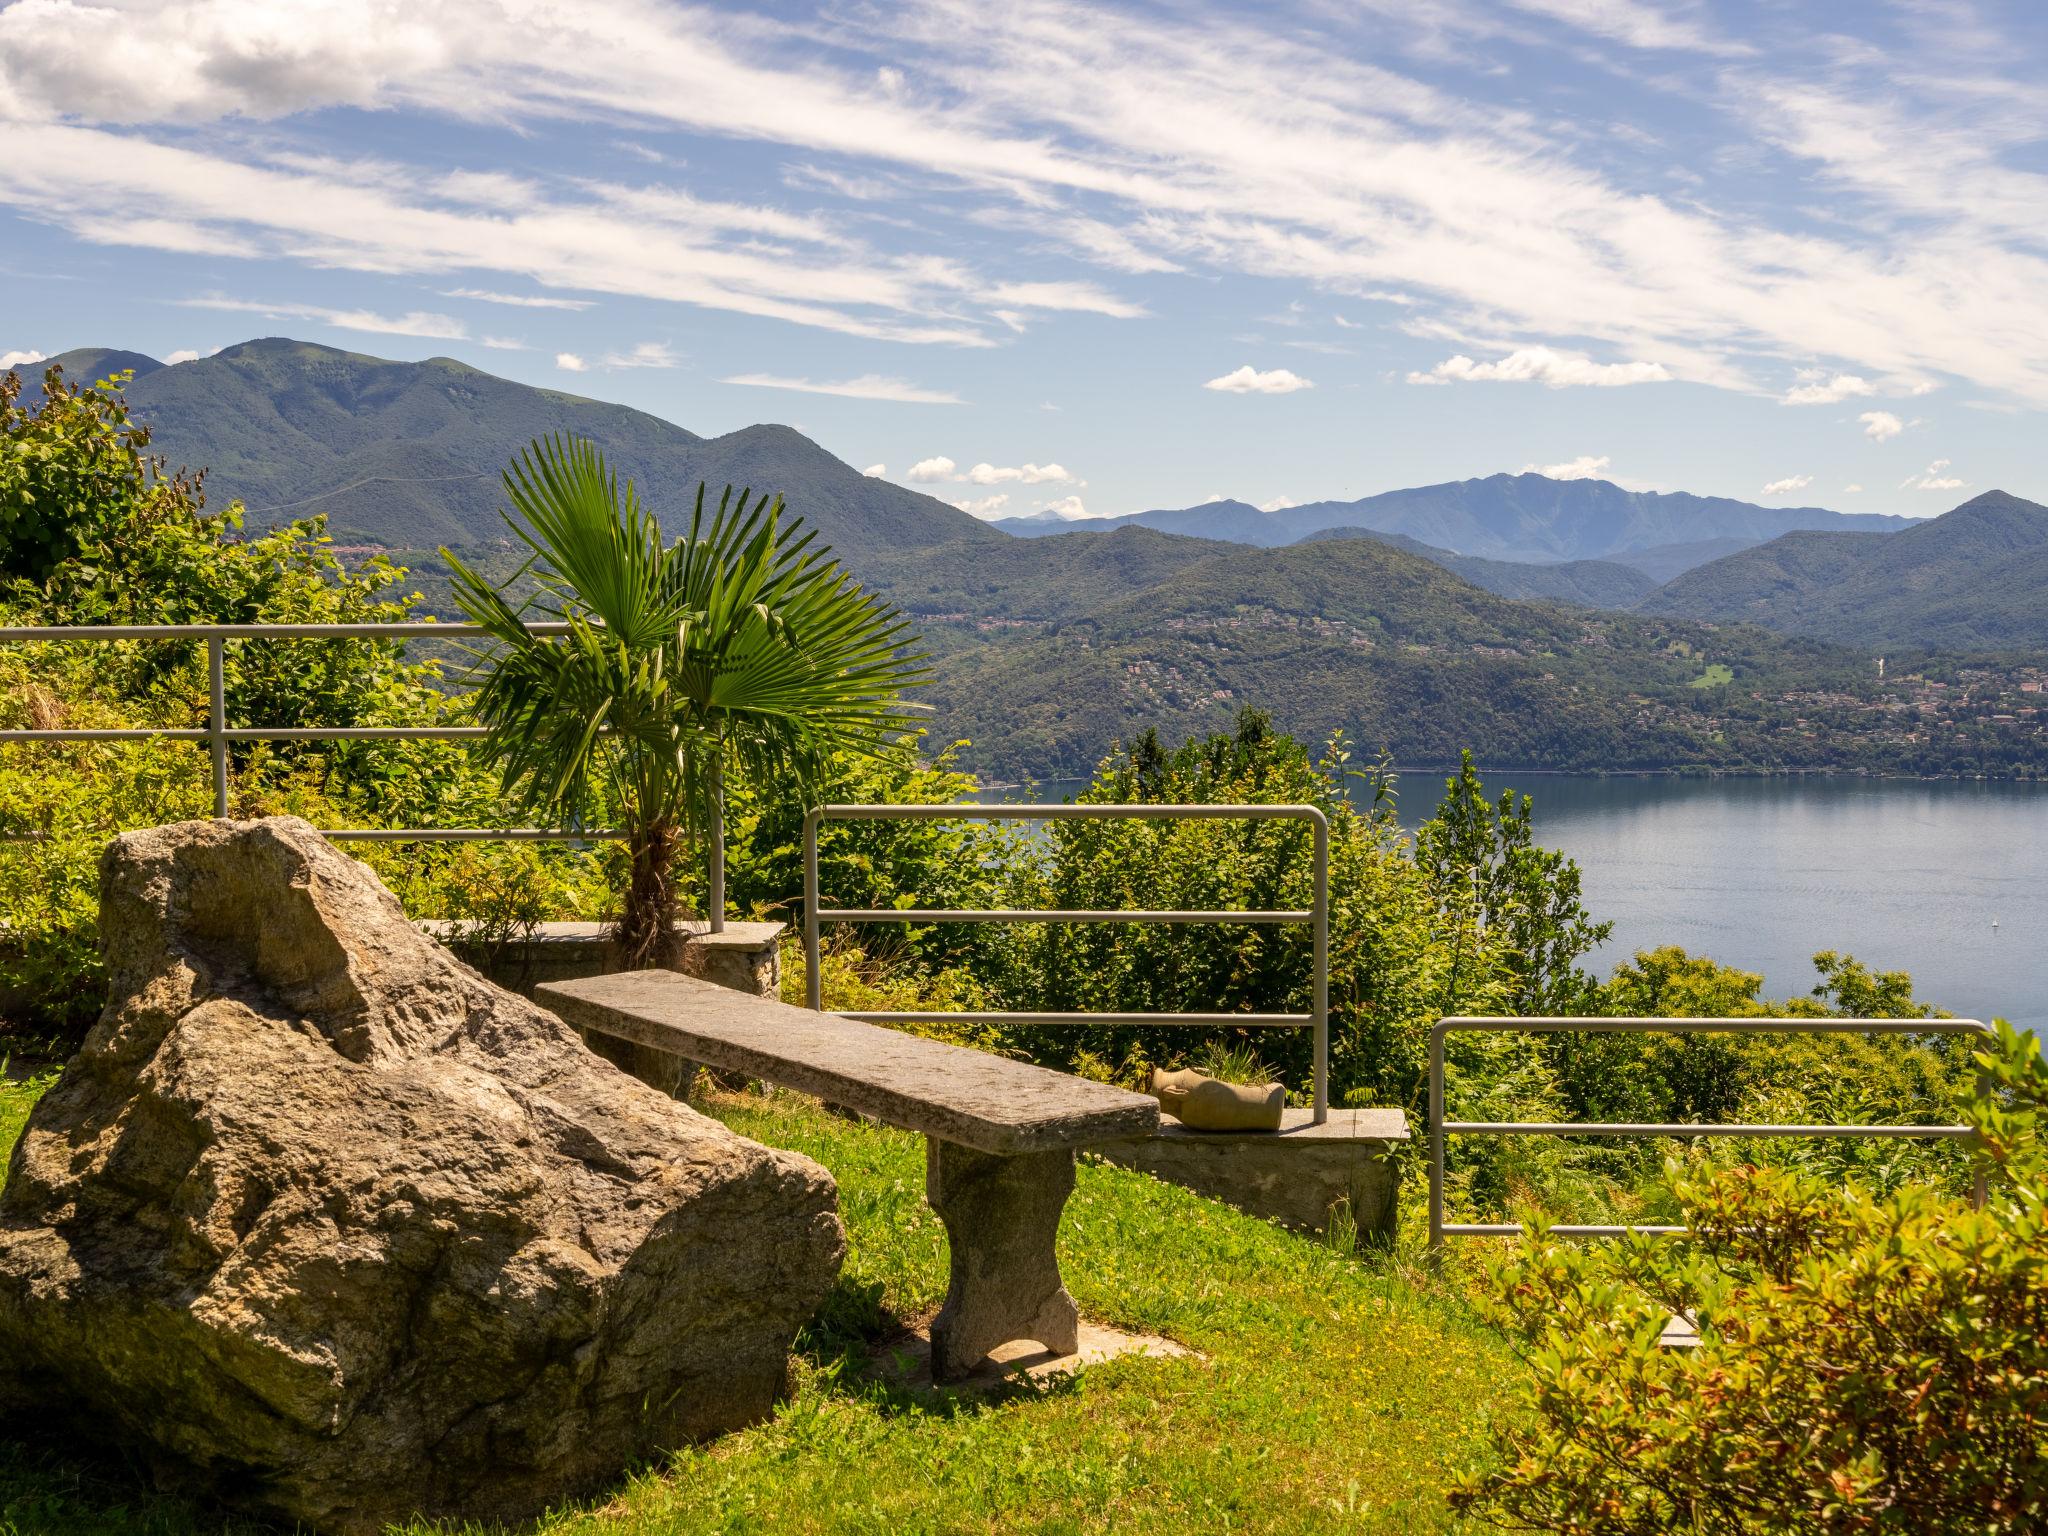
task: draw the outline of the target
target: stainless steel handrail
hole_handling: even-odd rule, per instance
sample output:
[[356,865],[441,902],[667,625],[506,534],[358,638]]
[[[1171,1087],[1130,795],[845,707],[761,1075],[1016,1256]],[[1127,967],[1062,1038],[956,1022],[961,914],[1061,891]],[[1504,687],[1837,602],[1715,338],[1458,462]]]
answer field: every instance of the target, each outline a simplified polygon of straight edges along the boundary
[[[1307,805],[835,804],[811,808],[804,822],[805,944],[808,1007],[822,1013],[821,926],[822,922],[1130,922],[1236,924],[1311,924],[1313,929],[1312,1011],[1306,1014],[1278,1013],[948,1011],[944,1010],[832,1011],[839,1016],[880,1023],[973,1019],[1014,1024],[1194,1025],[1211,1027],[1308,1028],[1313,1030],[1313,1121],[1320,1126],[1328,1119],[1328,821],[1321,809]],[[824,820],[1293,820],[1309,822],[1313,836],[1313,906],[1307,910],[967,909],[820,908],[818,837]]]
[[[45,643],[192,640],[205,641],[208,653],[208,724],[199,728],[0,729],[0,744],[35,742],[116,742],[154,739],[208,743],[211,758],[214,814],[225,818],[229,808],[228,743],[239,741],[320,741],[473,740],[487,733],[478,726],[338,727],[238,727],[226,723],[225,647],[228,640],[291,640],[457,639],[488,637],[489,631],[476,624],[408,621],[367,623],[42,626],[0,626],[0,643]],[[392,829],[322,828],[329,838],[359,841],[601,841],[622,839],[625,833],[609,829],[486,828]],[[534,635],[565,634],[572,626],[562,621],[539,621],[525,626]],[[0,833],[0,841],[34,841],[34,833]]]
[[[1429,1042],[1428,1088],[1431,1147],[1429,1170],[1429,1248],[1437,1252],[1449,1236],[1512,1236],[1526,1231],[1521,1223],[1446,1223],[1443,1218],[1446,1145],[1449,1134],[1540,1135],[1907,1138],[1962,1138],[1976,1134],[1968,1125],[1860,1125],[1567,1122],[1486,1122],[1445,1120],[1445,1040],[1450,1033],[1473,1031],[1547,1033],[1850,1033],[1869,1034],[1992,1033],[1991,1027],[1975,1019],[1573,1017],[1454,1016],[1441,1019],[1432,1029]],[[1683,1236],[1687,1228],[1666,1226],[1555,1225],[1547,1230],[1564,1236],[1614,1236],[1634,1232]],[[1981,1206],[1986,1190],[1980,1173],[1974,1196]]]

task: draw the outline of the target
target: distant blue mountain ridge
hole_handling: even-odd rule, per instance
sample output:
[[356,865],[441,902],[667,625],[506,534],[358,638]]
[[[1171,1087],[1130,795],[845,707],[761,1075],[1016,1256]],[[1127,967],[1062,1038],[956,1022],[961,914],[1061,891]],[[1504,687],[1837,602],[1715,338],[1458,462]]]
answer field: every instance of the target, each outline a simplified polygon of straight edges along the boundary
[[1634,567],[1658,584],[1696,566],[1795,531],[1891,533],[1912,525],[1913,519],[1877,514],[1847,514],[1817,507],[1776,508],[1721,497],[1634,491],[1600,479],[1559,480],[1533,473],[1504,474],[1386,492],[1352,501],[1318,501],[1265,512],[1235,499],[1084,521],[1041,517],[1001,519],[994,526],[1027,537],[1138,524],[1167,532],[1263,547],[1280,547],[1337,529],[1403,536],[1442,552],[1470,558],[1527,563],[1609,560]]

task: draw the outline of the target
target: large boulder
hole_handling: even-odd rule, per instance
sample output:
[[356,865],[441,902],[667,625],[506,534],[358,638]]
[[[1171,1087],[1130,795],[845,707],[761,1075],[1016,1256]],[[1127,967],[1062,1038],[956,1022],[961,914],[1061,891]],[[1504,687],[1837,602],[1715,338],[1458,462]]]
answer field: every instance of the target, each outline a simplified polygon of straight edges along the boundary
[[366,1532],[411,1513],[515,1520],[651,1454],[761,1418],[784,1387],[791,1339],[835,1279],[845,1248],[832,1179],[811,1160],[751,1143],[599,1060],[555,1016],[488,983],[418,932],[374,875],[294,818],[189,823],[122,836],[102,861],[102,929],[112,1000],[81,1052],[33,1112],[0,1194],[0,1404],[144,1447],[166,1475],[237,1504],[331,1532]]

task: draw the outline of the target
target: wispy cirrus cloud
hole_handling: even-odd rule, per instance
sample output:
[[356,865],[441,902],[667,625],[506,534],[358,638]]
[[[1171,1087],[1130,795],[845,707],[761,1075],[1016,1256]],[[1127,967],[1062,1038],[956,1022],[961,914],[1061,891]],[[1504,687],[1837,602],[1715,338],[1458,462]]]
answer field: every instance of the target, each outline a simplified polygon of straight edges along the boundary
[[435,339],[462,340],[469,336],[466,327],[458,318],[435,312],[413,311],[400,315],[385,315],[362,309],[342,309],[302,303],[259,301],[212,295],[178,300],[181,306],[215,311],[257,314],[268,318],[308,320],[337,329],[370,333]]
[[925,388],[899,378],[875,374],[868,374],[841,381],[823,381],[758,373],[725,376],[720,383],[876,401],[901,403],[958,405],[966,403],[954,392]]
[[[528,0],[334,0],[319,7],[249,7],[244,0],[38,0],[0,10],[0,203],[101,244],[623,296],[710,308],[877,341],[987,347],[1035,313],[1135,319],[1153,306],[1123,288],[1133,276],[1253,274],[1357,305],[1399,302],[1460,345],[1655,359],[1674,378],[1751,391],[1795,358],[1865,381],[1946,378],[2048,404],[2048,182],[2029,159],[2042,117],[2021,64],[1961,47],[1959,26],[1918,52],[1847,42],[1784,8],[1773,17],[1799,68],[1724,32],[1706,7],[1683,0],[1515,0],[1511,6],[1376,4],[1270,19],[1213,6],[914,0],[847,18],[588,0],[567,46],[560,10]],[[829,206],[749,206],[684,191],[692,167],[655,152],[644,183],[305,156],[290,120],[331,106],[464,122],[465,136],[563,126],[768,144],[831,176],[785,179],[790,196],[830,196]],[[1820,179],[1836,205],[1820,220],[1697,174],[1678,192],[1613,168],[1603,110],[1551,113],[1479,87],[1484,68],[1424,68],[1450,36],[1508,42],[1652,68],[1689,56],[1670,83],[1696,110],[1710,161]],[[886,239],[861,210],[915,186]],[[960,235],[1018,231],[1028,259]]]
[[441,296],[485,302],[505,306],[572,311],[584,311],[592,307],[595,301],[548,295],[518,295],[471,288],[441,290]]

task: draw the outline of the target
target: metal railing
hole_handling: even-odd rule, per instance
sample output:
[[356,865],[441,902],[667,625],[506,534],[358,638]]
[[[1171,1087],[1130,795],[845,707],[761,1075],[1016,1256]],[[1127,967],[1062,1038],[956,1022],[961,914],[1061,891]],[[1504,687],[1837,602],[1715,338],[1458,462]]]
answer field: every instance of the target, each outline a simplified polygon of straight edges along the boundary
[[[0,729],[0,744],[35,742],[111,742],[157,740],[206,742],[210,749],[214,815],[227,817],[230,798],[228,744],[243,741],[324,741],[473,740],[488,734],[482,726],[336,727],[257,727],[229,725],[226,717],[225,660],[229,640],[484,639],[489,633],[478,624],[415,622],[311,624],[229,624],[0,627],[0,643],[154,641],[205,641],[208,661],[208,724],[199,728]],[[471,828],[323,828],[321,834],[331,839],[359,841],[599,841],[623,839],[625,833],[609,829]],[[722,839],[714,837],[712,925],[721,927],[723,903]],[[527,624],[530,634],[566,634],[571,626],[560,621]],[[0,833],[0,841],[24,841],[36,834]]]
[[[1428,1080],[1431,1147],[1429,1167],[1429,1246],[1434,1252],[1450,1236],[1514,1236],[1527,1230],[1519,1223],[1446,1223],[1443,1218],[1446,1144],[1449,1134],[1726,1137],[1967,1138],[1976,1134],[1968,1125],[1848,1125],[1653,1123],[1487,1122],[1445,1120],[1445,1040],[1450,1033],[1473,1031],[1548,1033],[1837,1033],[1887,1034],[1994,1033],[1984,1022],[1968,1019],[1732,1018],[1552,1017],[1452,1017],[1441,1020],[1430,1034]],[[1633,1232],[1685,1235],[1685,1227],[1659,1226],[1559,1225],[1547,1229],[1560,1236],[1618,1236]],[[1981,1172],[1974,1195],[1980,1207],[1986,1195]]]
[[[805,948],[808,1007],[823,1013],[820,933],[822,922],[1160,923],[1251,924],[1311,924],[1313,933],[1312,1009],[1307,1013],[1070,1012],[904,1010],[884,1011],[833,1010],[837,1015],[875,1023],[955,1021],[965,1018],[1022,1025],[1068,1024],[1307,1028],[1313,1031],[1313,1121],[1320,1126],[1328,1119],[1328,822],[1318,807],[1299,805],[1112,805],[832,804],[811,809],[804,823]],[[1308,822],[1313,832],[1313,905],[1307,910],[958,909],[820,908],[818,837],[824,820],[1291,820]]]

